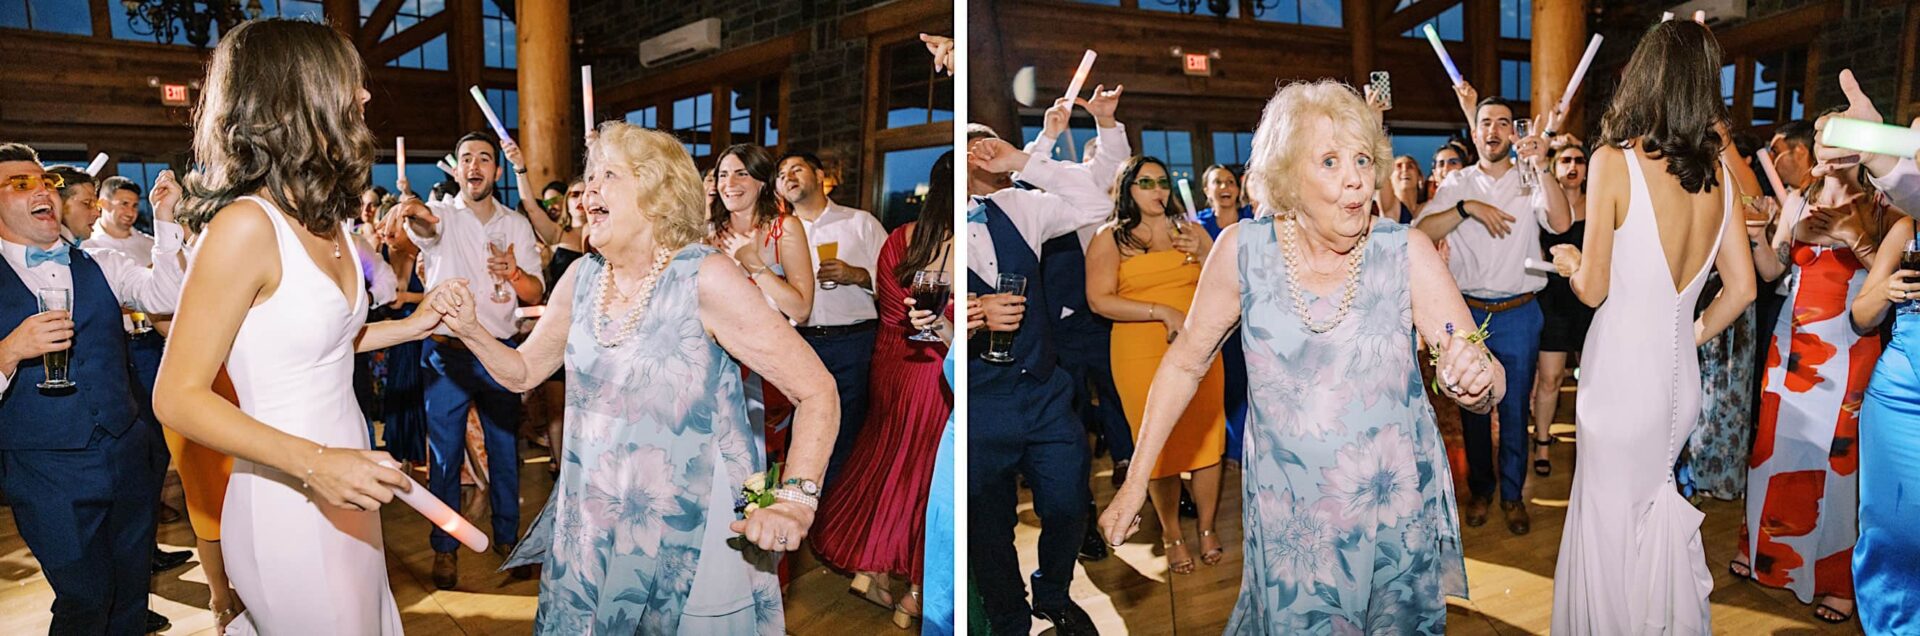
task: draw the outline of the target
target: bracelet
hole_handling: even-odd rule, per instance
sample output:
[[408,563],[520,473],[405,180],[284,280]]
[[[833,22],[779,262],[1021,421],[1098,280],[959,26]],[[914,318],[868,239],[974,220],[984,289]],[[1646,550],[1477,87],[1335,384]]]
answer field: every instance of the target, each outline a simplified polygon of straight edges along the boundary
[[519,166],[515,166],[513,170],[515,174],[520,175],[524,175],[528,173],[527,169]]
[[[310,489],[309,485],[311,478],[315,475],[315,470],[310,466],[306,469],[302,484],[302,489]],[[326,445],[320,445],[316,450],[316,456],[323,455],[328,448]]]
[[1466,210],[1464,206],[1465,200],[1461,200],[1454,206],[1456,211],[1462,219],[1468,219],[1472,217]]
[[1153,304],[1149,304],[1149,320],[1157,320],[1156,312],[1157,310],[1157,305]]
[[811,510],[817,511],[818,507],[818,498],[813,496],[807,495],[793,488],[783,488],[773,493],[776,499],[790,502],[807,507]]

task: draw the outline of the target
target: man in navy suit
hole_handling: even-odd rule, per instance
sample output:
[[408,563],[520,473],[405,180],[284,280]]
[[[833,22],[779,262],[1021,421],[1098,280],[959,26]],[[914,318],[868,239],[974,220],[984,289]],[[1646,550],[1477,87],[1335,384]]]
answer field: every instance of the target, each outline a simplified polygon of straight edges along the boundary
[[[62,237],[57,193],[60,177],[47,174],[31,147],[0,143],[0,273],[0,372],[0,488],[11,494],[17,530],[38,561],[55,593],[51,634],[142,634],[149,631],[148,591],[155,527],[154,510],[169,457],[156,424],[139,416],[121,307],[172,314],[184,276],[178,254],[183,236],[168,210],[156,213],[155,267],[149,270],[116,251],[79,249]],[[56,390],[38,388],[47,375],[43,355],[68,350],[71,388]],[[71,296],[71,311],[37,311],[46,290]]]

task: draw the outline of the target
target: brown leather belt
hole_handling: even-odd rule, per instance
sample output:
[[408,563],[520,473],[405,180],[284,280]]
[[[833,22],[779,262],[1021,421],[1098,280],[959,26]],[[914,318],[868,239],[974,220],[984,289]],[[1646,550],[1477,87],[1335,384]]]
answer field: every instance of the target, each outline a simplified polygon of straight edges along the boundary
[[1491,314],[1495,314],[1518,308],[1534,300],[1535,293],[1529,292],[1497,303],[1491,303],[1468,296],[1463,296],[1467,305],[1471,308]]

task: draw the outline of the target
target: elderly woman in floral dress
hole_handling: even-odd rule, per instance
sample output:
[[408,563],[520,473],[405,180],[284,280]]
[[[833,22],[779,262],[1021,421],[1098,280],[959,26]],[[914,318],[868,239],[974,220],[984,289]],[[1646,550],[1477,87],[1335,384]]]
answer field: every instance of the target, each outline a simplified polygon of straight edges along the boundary
[[[1205,266],[1191,312],[1154,378],[1134,462],[1152,466],[1221,343],[1239,322],[1249,373],[1250,410],[1244,444],[1245,555],[1240,594],[1227,633],[1444,633],[1445,595],[1465,596],[1465,581],[1451,476],[1416,362],[1415,332],[1443,352],[1437,364],[1444,394],[1476,412],[1485,412],[1500,400],[1505,372],[1471,333],[1476,330],[1443,261],[1425,235],[1371,214],[1369,204],[1392,156],[1378,116],[1351,87],[1326,81],[1288,85],[1267,106],[1256,134],[1247,178],[1251,196],[1276,215],[1239,223],[1223,232]],[[1149,474],[1132,473],[1100,520],[1103,535],[1116,545],[1137,529]]]
[[[603,123],[588,153],[586,204],[590,242],[599,252],[576,262],[558,282],[544,318],[517,351],[495,341],[463,310],[448,321],[496,380],[516,391],[532,388],[564,364],[567,372],[566,453],[555,492],[507,564],[545,563],[535,631],[542,634],[783,634],[784,620],[775,566],[777,553],[799,548],[813,520],[821,478],[836,431],[838,403],[831,377],[796,332],[766,303],[736,301],[759,293],[733,260],[700,242],[706,233],[699,174],[680,143],[669,135],[620,122]],[[749,364],[794,400],[796,413],[785,476],[774,503],[738,518],[732,500],[749,476],[767,470],[759,441],[764,434],[746,416],[739,364]],[[738,533],[750,544],[738,550],[728,543]]]

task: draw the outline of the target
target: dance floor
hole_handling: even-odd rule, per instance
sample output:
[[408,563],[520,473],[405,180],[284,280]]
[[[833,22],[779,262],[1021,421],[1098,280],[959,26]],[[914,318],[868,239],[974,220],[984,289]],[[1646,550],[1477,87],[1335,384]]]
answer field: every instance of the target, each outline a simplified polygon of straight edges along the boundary
[[[389,579],[407,634],[414,636],[465,635],[529,635],[536,609],[537,581],[515,581],[495,570],[502,560],[491,553],[480,554],[462,549],[459,563],[460,583],[456,590],[439,591],[431,585],[432,552],[427,544],[427,522],[409,508],[398,504],[382,508]],[[808,560],[798,568],[806,573],[789,585],[787,603],[788,632],[793,635],[862,633],[871,634],[905,633],[892,627],[890,612],[846,593],[849,579]],[[19,536],[9,508],[0,508],[0,634],[46,634],[53,595],[38,565]],[[214,636],[215,623],[207,608],[209,592],[198,556],[189,565],[155,576],[151,607],[173,621],[167,635]],[[535,449],[522,454],[523,523],[530,522],[553,485],[547,474],[545,451]],[[168,550],[193,549],[195,541],[185,520],[159,527],[159,543]],[[484,500],[464,511],[482,528],[487,527]],[[174,505],[179,506],[177,487],[168,489]]]
[[[1189,575],[1171,575],[1160,539],[1159,522],[1150,510],[1143,515],[1142,530],[1106,560],[1078,565],[1071,594],[1093,617],[1102,634],[1218,634],[1223,631],[1237,597],[1242,568],[1241,487],[1239,471],[1228,470],[1217,528],[1227,548],[1226,558],[1216,566],[1198,565],[1197,532],[1191,519],[1183,519],[1187,544],[1196,558],[1197,571]],[[1547,477],[1530,476],[1525,493],[1532,517],[1532,531],[1523,537],[1509,534],[1497,505],[1492,507],[1487,524],[1477,528],[1462,528],[1470,601],[1448,598],[1448,633],[1475,635],[1547,634],[1551,624],[1553,574],[1577,451],[1577,435],[1572,423],[1573,392],[1570,386],[1564,393],[1554,433],[1561,443],[1552,446],[1553,474]],[[1789,592],[1764,587],[1732,577],[1724,568],[1736,551],[1744,503],[1709,500],[1700,505],[1707,516],[1702,529],[1708,564],[1715,575],[1715,589],[1711,595],[1713,632],[1720,634],[1860,634],[1858,621],[1831,626],[1812,616],[1812,606],[1799,603]],[[1020,521],[1015,533],[1024,572],[1036,567],[1039,524],[1024,489]],[[1102,508],[1112,496],[1110,459],[1096,458],[1093,491]],[[1044,633],[1040,622],[1033,633]]]

